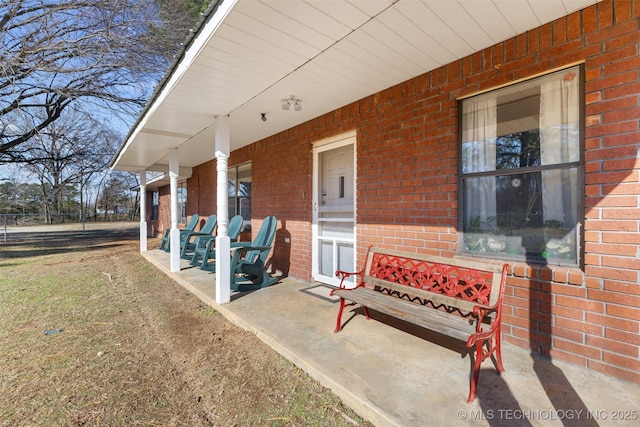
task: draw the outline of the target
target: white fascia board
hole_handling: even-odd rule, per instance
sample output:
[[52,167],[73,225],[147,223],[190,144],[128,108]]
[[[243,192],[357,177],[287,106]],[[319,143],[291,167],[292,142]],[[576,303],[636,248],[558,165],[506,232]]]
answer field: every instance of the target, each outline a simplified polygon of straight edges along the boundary
[[224,0],[218,8],[214,15],[204,26],[195,37],[189,49],[185,53],[184,57],[176,67],[156,98],[144,116],[137,124],[134,130],[124,146],[121,150],[117,159],[112,163],[115,165],[143,129],[145,125],[156,110],[164,101],[178,82],[194,62],[204,48],[239,0]]

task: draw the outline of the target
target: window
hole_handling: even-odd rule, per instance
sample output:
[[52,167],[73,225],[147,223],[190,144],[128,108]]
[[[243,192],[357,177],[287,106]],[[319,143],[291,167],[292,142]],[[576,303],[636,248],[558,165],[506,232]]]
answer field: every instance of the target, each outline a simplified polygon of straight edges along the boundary
[[179,223],[186,224],[187,220],[186,210],[187,204],[187,193],[186,182],[182,182],[178,184],[178,193],[177,191],[178,199],[178,203]]
[[577,264],[579,260],[581,210],[583,197],[582,122],[582,67],[574,67],[464,100],[461,106],[460,213],[460,252],[491,257],[523,259],[535,262],[563,264]]
[[244,164],[233,167],[229,167],[228,172],[228,212],[229,218],[240,213],[244,220],[243,230],[246,226],[250,226],[251,218],[251,164]]
[[159,193],[157,189],[155,189],[152,193],[152,200],[151,213],[150,220],[155,221],[159,220]]

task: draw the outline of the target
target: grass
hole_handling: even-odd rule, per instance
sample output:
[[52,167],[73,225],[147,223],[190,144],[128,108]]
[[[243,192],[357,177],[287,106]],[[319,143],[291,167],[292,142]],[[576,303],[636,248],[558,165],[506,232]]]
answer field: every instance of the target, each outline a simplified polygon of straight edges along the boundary
[[336,426],[369,425],[342,404],[338,398],[251,334],[232,325],[214,309],[203,304],[144,260],[138,252],[134,233],[129,238],[58,241],[54,244],[28,243],[0,246],[0,374],[0,426],[218,426],[236,425],[247,426]]
[[[28,260],[11,268],[10,272],[4,267],[0,290],[3,296],[0,312],[3,326],[0,330],[0,354],[9,355],[8,369],[3,374],[4,397],[10,399],[3,408],[23,408],[21,416],[33,417],[33,422],[66,419],[68,402],[73,400],[78,386],[83,384],[77,378],[79,371],[99,370],[97,353],[108,346],[107,339],[101,331],[106,325],[115,324],[118,312],[128,309],[126,302],[123,306],[102,303],[108,295],[108,278],[97,271],[88,271],[77,263],[69,263],[63,268],[46,268],[49,257]],[[96,396],[90,387],[83,387],[84,399],[88,402]],[[45,331],[60,330],[60,332],[45,336]],[[8,390],[16,390],[22,393],[12,393]]]

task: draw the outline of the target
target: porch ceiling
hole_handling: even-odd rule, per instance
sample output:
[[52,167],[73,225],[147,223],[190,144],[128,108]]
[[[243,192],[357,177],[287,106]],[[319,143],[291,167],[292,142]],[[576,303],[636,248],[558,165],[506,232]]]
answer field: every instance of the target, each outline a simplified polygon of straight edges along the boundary
[[[114,170],[140,171],[145,170],[166,171],[169,163],[168,150],[178,147],[180,167],[192,167],[214,158],[214,124],[216,116],[230,115],[231,150],[247,145],[417,76],[595,3],[600,0],[294,0],[224,0],[208,20],[203,24],[187,49],[182,60],[166,78],[162,87],[133,128],[111,165]],[[282,110],[282,101],[292,96],[301,101],[302,111]],[[260,119],[263,112],[268,120]]]

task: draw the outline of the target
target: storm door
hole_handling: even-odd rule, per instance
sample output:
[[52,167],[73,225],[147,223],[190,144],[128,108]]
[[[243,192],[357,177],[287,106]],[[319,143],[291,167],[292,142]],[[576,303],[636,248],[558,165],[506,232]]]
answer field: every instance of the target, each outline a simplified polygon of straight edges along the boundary
[[339,282],[335,275],[336,270],[354,271],[355,253],[355,163],[354,156],[355,134],[351,134],[323,143],[318,143],[314,148],[313,250],[313,278],[318,281],[337,286]]

